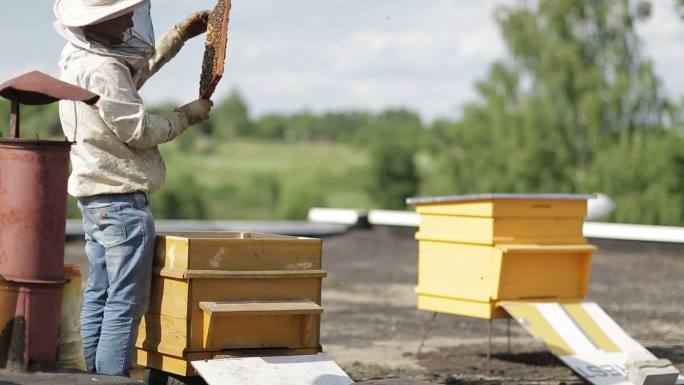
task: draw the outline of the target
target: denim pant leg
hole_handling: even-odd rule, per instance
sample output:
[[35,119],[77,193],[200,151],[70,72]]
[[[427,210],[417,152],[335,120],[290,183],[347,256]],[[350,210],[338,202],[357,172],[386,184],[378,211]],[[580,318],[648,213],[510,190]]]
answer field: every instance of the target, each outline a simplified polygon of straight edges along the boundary
[[[101,248],[105,265],[105,275],[94,276],[92,286],[89,279],[88,287],[106,287],[106,300],[102,308],[101,325],[94,360],[95,371],[102,374],[117,375],[127,375],[130,367],[133,347],[137,336],[137,330],[142,316],[146,310],[149,300],[152,260],[155,233],[154,220],[144,195],[140,194],[130,194],[119,196],[100,196],[80,200],[85,221],[93,224],[92,238]],[[82,323],[87,324],[97,324],[97,314],[90,308]],[[83,300],[92,304],[94,308],[102,303],[85,296],[96,293],[86,292]]]
[[[85,360],[87,371],[96,372],[95,362],[96,352],[99,342],[102,323],[107,296],[108,282],[104,255],[106,250],[89,236],[92,231],[86,230],[86,252],[89,262],[89,277],[83,295],[83,305],[81,311],[81,324],[80,328],[83,346]],[[93,225],[84,221],[84,226],[91,226]]]

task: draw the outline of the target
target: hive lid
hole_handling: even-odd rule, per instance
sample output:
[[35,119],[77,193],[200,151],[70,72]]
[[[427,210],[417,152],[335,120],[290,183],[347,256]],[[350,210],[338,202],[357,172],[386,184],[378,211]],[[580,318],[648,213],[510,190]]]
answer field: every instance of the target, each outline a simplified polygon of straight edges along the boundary
[[428,197],[415,197],[406,199],[406,203],[411,205],[426,204],[432,204],[456,202],[463,202],[489,200],[528,200],[532,199],[537,200],[586,200],[595,198],[595,194],[524,194],[502,193],[490,193],[488,194],[456,195],[454,196]]
[[99,96],[89,91],[54,78],[48,75],[38,71],[33,71],[9,80],[0,85],[0,96],[7,99],[16,101],[22,104],[29,105],[43,105],[52,103],[61,100],[68,100],[81,101],[91,105],[95,103],[99,100]]

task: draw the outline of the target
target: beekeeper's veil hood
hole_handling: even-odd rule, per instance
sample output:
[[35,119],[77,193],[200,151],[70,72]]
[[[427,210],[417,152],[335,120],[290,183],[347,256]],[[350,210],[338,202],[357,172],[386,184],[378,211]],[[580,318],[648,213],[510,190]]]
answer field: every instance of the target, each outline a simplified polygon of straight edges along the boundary
[[130,59],[149,59],[155,55],[154,40],[154,31],[150,13],[151,7],[150,0],[55,0],[53,10],[57,19],[55,25],[56,31],[77,47],[105,55],[114,56]]

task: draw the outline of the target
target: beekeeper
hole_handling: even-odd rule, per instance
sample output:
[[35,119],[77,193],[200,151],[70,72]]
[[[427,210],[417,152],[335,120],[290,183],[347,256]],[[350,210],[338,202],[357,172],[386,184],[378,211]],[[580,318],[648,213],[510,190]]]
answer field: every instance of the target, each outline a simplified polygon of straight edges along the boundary
[[165,165],[157,146],[174,139],[188,127],[206,120],[212,105],[209,100],[197,100],[167,114],[157,115],[148,113],[138,92],[146,81],[179,52],[184,42],[206,31],[209,12],[198,12],[170,30],[155,45],[150,0],[56,0],[53,9],[56,16],[55,29],[68,41],[59,60],[62,80],[86,88],[102,97],[95,106],[72,102],[60,102],[60,116],[65,136],[76,142],[71,153],[72,171],[69,181],[69,193],[78,198],[78,205],[83,217],[87,254],[90,265],[81,316],[81,332],[87,369],[93,372],[112,375],[127,375],[141,317],[146,310],[149,297],[152,257],[155,234],[154,220],[149,207],[149,194],[158,190],[165,181]]

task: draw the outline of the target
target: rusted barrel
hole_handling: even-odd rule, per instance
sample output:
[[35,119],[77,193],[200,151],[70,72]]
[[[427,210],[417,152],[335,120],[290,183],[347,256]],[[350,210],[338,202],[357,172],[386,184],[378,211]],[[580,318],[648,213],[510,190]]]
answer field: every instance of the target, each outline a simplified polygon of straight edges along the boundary
[[10,132],[12,139],[0,140],[0,368],[21,369],[53,366],[57,360],[57,348],[62,297],[65,230],[68,163],[71,142],[20,140],[20,105],[45,105],[61,100],[70,100],[76,103],[82,102],[93,106],[100,97],[82,88],[66,83],[40,72],[33,71],[0,84],[0,96],[11,101]]
[[63,279],[64,245],[65,237],[68,166],[70,146],[69,142],[55,141],[0,140],[0,274],[9,279],[18,279],[38,281],[54,281]]
[[29,369],[36,370],[54,369],[57,358],[57,352],[62,291],[63,282],[57,281],[51,284],[35,284],[5,281],[0,283],[0,368],[18,371]]
[[67,178],[70,143],[55,141],[32,141],[11,139],[0,141],[0,367],[15,369],[43,368],[54,366],[57,359],[57,349],[62,296],[62,287],[65,282],[63,273],[67,191]]

